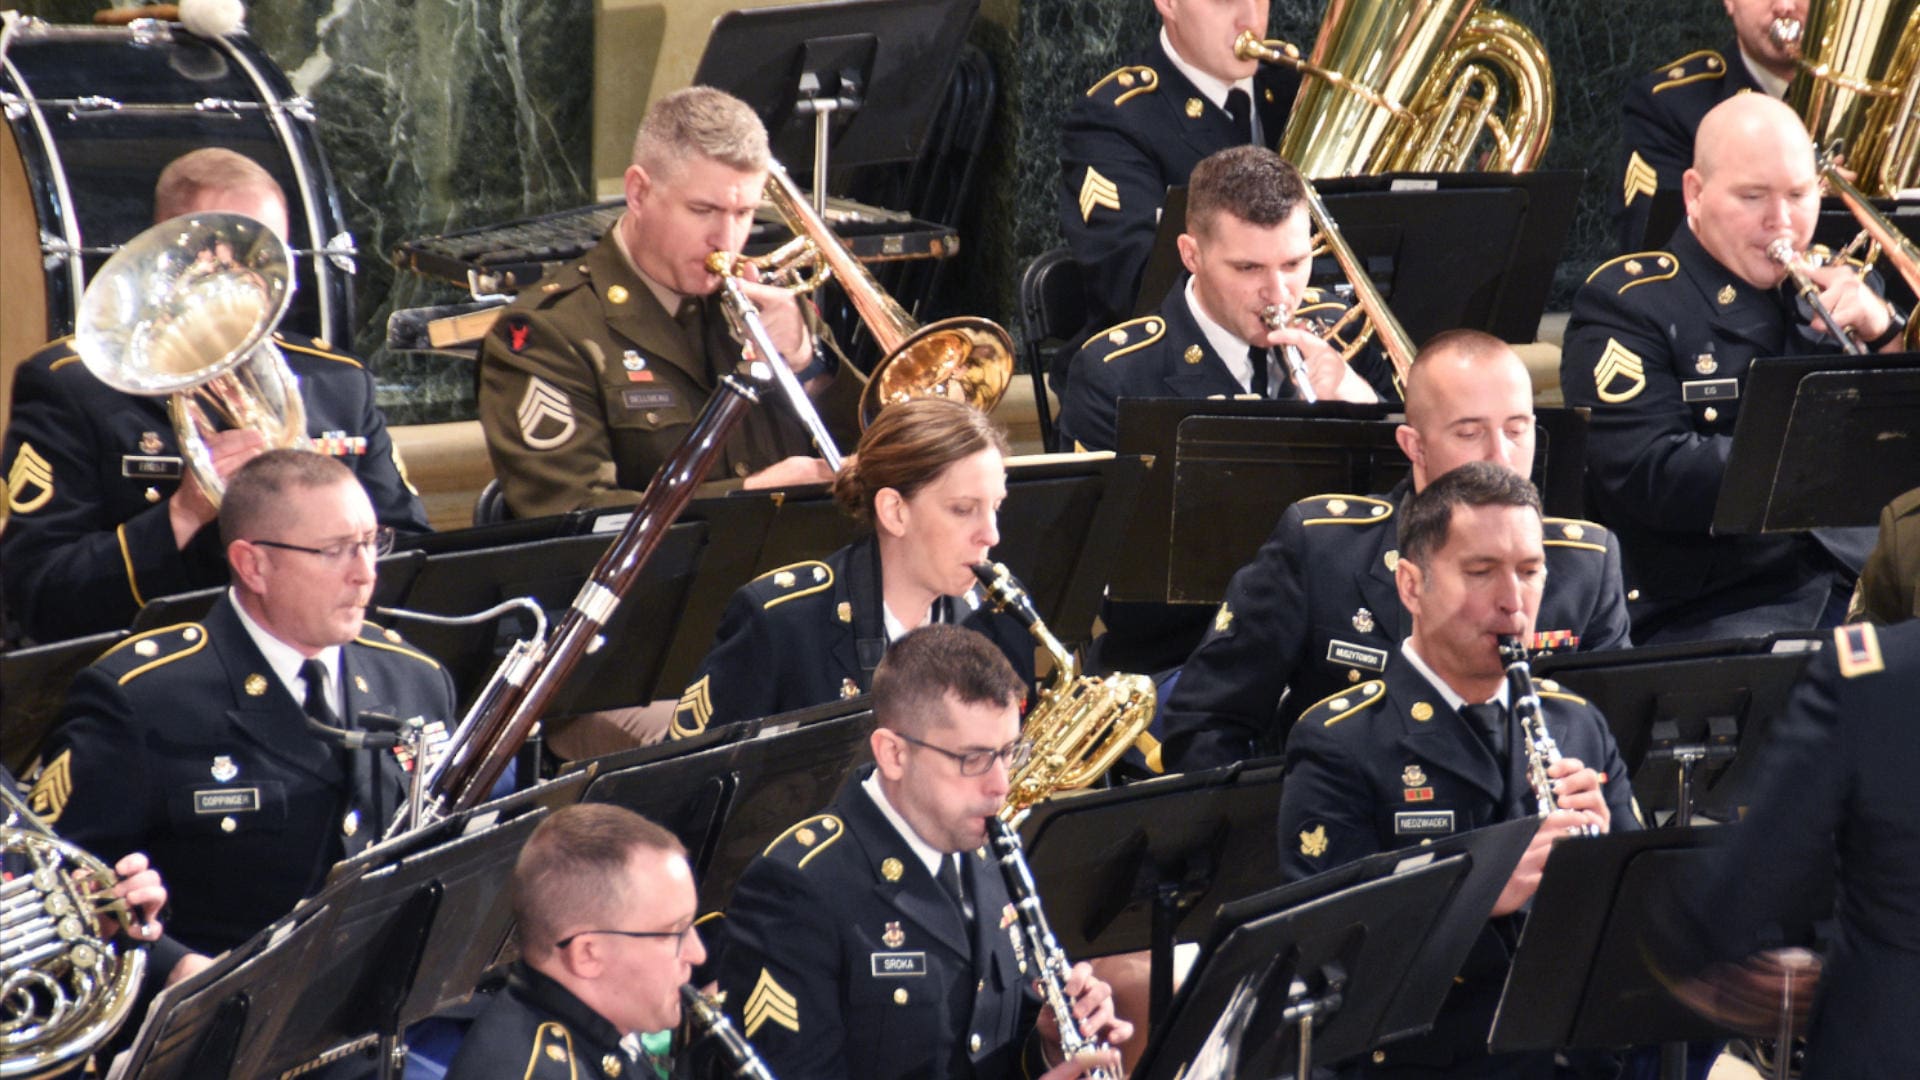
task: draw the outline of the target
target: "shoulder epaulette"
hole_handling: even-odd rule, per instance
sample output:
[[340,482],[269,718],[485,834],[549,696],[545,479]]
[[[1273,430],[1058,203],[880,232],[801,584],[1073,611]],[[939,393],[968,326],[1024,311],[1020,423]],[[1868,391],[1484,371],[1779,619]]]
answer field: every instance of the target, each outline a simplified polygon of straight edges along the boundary
[[794,599],[820,592],[831,587],[834,581],[833,568],[817,559],[793,563],[764,573],[749,583],[757,595],[764,597],[761,607],[765,610]]
[[843,822],[836,816],[823,813],[801,820],[774,839],[763,851],[763,855],[788,862],[798,869],[804,868],[810,860],[839,840],[845,831]]
[[1586,699],[1565,689],[1562,685],[1551,679],[1541,679],[1536,681],[1536,690],[1542,698],[1555,698],[1583,705],[1590,704]]
[[278,334],[274,334],[274,342],[281,350],[312,356],[358,367],[363,366],[357,358],[333,350],[328,342],[321,339],[313,339],[310,345],[291,341]]
[[1878,673],[1885,670],[1885,664],[1875,627],[1869,623],[1851,623],[1834,628],[1834,641],[1839,671],[1842,677],[1850,679],[1865,675]]
[[1302,712],[1297,722],[1301,724],[1316,722],[1325,727],[1330,727],[1342,720],[1366,709],[1377,706],[1386,700],[1383,680],[1372,680],[1335,693],[1315,703]]
[[1116,69],[1105,76],[1088,89],[1085,96],[1117,106],[1124,104],[1138,96],[1152,93],[1158,89],[1159,79],[1157,72],[1151,67],[1143,65],[1127,65]]
[[1606,530],[1601,524],[1582,519],[1547,517],[1542,519],[1543,533],[1543,543],[1547,546],[1576,548],[1604,552],[1606,548]]
[[535,1033],[524,1075],[530,1078],[540,1076],[544,1065],[565,1066],[568,1077],[577,1075],[574,1059],[574,1049],[570,1029],[556,1021],[548,1020],[540,1023]]
[[1698,82],[1720,80],[1725,74],[1727,65],[1721,54],[1714,50],[1699,50],[1688,54],[1664,66],[1656,72],[1657,77],[1651,91],[1655,94],[1681,86]]
[[58,370],[71,364],[80,362],[80,358],[74,345],[74,335],[67,335],[49,341],[38,347],[28,357],[27,364],[44,356],[48,357],[48,370]]
[[412,658],[437,669],[441,666],[436,660],[407,646],[404,639],[397,631],[368,622],[363,624],[361,632],[354,640],[357,644],[394,653]]
[[1671,279],[1678,273],[1679,265],[1676,257],[1666,251],[1646,251],[1619,256],[1600,265],[1585,279],[1588,285],[1598,283],[1602,288],[1613,288],[1618,295],[1636,286]]
[[1145,347],[1159,340],[1165,333],[1165,323],[1157,314],[1137,318],[1115,325],[1090,337],[1082,346],[1082,350],[1092,350],[1104,363]]
[[1393,515],[1394,507],[1390,502],[1368,496],[1349,494],[1326,494],[1308,497],[1299,503],[1303,517],[1303,524],[1308,526],[1333,524],[1350,525],[1374,524],[1388,520]]
[[200,623],[181,623],[133,635],[119,642],[94,662],[110,672],[118,672],[117,681],[121,685],[162,666],[198,652],[205,647],[208,634]]

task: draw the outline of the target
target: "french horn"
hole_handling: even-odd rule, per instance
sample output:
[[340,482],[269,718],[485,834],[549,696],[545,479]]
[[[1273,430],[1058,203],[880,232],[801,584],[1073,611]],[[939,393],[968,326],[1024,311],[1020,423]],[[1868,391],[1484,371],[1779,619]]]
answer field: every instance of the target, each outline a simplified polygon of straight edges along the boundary
[[267,449],[303,447],[307,442],[305,413],[296,378],[270,336],[292,301],[293,278],[288,247],[268,226],[246,215],[223,212],[186,214],[152,226],[114,253],[87,285],[77,316],[74,347],[89,370],[105,384],[129,394],[168,397],[170,417],[181,453],[205,493],[217,507],[224,489],[205,439],[213,432],[240,427],[263,434]]

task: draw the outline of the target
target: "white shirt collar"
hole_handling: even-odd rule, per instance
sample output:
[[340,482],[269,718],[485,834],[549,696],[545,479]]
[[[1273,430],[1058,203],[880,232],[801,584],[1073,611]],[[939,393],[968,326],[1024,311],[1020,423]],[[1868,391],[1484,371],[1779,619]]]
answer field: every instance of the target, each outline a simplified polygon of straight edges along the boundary
[[[1449,707],[1457,713],[1468,703],[1434,672],[1418,654],[1410,638],[1402,641],[1401,652],[1409,662],[1441,695]],[[1508,704],[1508,684],[1503,680],[1494,696],[1482,703],[1496,703],[1504,707]]]
[[1790,80],[1776,75],[1751,59],[1744,48],[1739,48],[1740,58],[1750,77],[1763,92],[1776,99],[1783,99]]
[[[1200,93],[1216,107],[1225,110],[1227,95],[1231,89],[1238,88],[1247,93],[1250,106],[1254,100],[1253,80],[1251,76],[1229,83],[1207,73],[1187,62],[1177,51],[1163,25],[1160,31],[1160,44],[1174,67],[1193,84]],[[1251,112],[1254,143],[1264,145],[1257,108]]]
[[681,305],[689,299],[653,279],[640,269],[627,245],[624,230],[625,213],[618,219],[612,231],[615,244],[630,270],[643,282],[662,308],[671,317],[677,319]]
[[890,803],[881,784],[879,770],[875,769],[862,783],[863,789],[925,867],[930,875],[938,879],[943,854],[926,843]]
[[[883,625],[889,645],[903,636],[910,630],[928,625],[934,621],[934,615],[940,601],[936,599],[918,627],[908,628],[895,617],[883,599],[882,603]],[[981,600],[976,594],[977,590],[971,589],[956,600],[956,604],[964,604],[968,613],[979,608]],[[960,618],[964,618],[956,605],[954,615]]]
[[[1216,355],[1220,357],[1244,392],[1251,393],[1252,364],[1248,354],[1250,345],[1216,321],[1207,313],[1197,297],[1194,278],[1189,274],[1185,287],[1184,299],[1209,346]],[[1271,353],[1269,349],[1269,387],[1274,386]]]
[[[307,658],[298,650],[282,641],[254,620],[240,602],[234,589],[230,586],[228,595],[230,603],[243,627],[279,681],[288,691],[295,702],[304,704],[306,696],[306,683],[299,671]],[[328,646],[315,656],[329,673],[328,684],[325,688],[326,698],[336,717],[341,716],[340,670],[340,646]]]

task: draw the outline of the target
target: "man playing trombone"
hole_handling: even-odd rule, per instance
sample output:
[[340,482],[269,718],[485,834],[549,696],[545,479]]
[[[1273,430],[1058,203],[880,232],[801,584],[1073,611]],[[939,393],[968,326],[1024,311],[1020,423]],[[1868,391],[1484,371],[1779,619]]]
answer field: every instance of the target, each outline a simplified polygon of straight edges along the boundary
[[[478,413],[509,509],[524,517],[633,503],[703,409],[721,376],[733,370],[741,358],[718,297],[722,279],[707,267],[711,253],[737,254],[747,241],[772,161],[765,129],[748,105],[718,90],[695,86],[656,101],[639,127],[625,180],[626,212],[582,261],[525,290],[506,310],[482,344]],[[860,380],[837,376],[810,310],[793,292],[745,279],[739,287],[756,305],[773,343],[831,423],[851,424]],[[789,408],[772,403],[749,413],[710,479],[763,488],[832,479]]]
[[1560,364],[1567,404],[1592,409],[1587,469],[1592,509],[1620,536],[1636,644],[1700,640],[1833,625],[1843,616],[1856,574],[1872,539],[1868,529],[1742,536],[1714,536],[1708,530],[1725,470],[1748,366],[1757,357],[1839,351],[1825,318],[1795,307],[1822,305],[1859,350],[1897,349],[1903,322],[1854,267],[1836,264],[1803,270],[1810,284],[1797,302],[1782,255],[1799,267],[1816,223],[1821,187],[1813,147],[1801,120],[1787,106],[1763,95],[1746,93],[1715,107],[1700,124],[1692,166],[1683,177],[1688,221],[1667,250],[1621,256],[1597,268],[1576,296]]
[[1118,400],[1125,397],[1211,397],[1252,395],[1264,398],[1366,402],[1396,399],[1391,368],[1378,344],[1365,345],[1349,362],[1316,331],[1339,321],[1349,308],[1308,287],[1313,251],[1311,218],[1301,175],[1271,150],[1245,145],[1219,151],[1195,166],[1189,185],[1186,230],[1178,240],[1187,275],[1168,294],[1157,314],[1122,322],[1091,338],[1071,363],[1059,421],[1061,449],[1112,450]]

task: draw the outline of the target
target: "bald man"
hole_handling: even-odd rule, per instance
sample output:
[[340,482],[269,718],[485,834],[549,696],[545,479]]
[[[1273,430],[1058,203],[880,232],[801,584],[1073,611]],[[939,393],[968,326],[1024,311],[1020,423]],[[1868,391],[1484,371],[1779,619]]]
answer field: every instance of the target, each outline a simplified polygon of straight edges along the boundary
[[[1399,513],[1411,495],[1466,462],[1487,460],[1523,476],[1533,467],[1535,435],[1530,379],[1523,362],[1503,341],[1478,331],[1458,330],[1437,335],[1418,353],[1407,382],[1407,423],[1398,428],[1397,440],[1411,463],[1411,476],[1382,495],[1321,494],[1290,506],[1253,561],[1236,573],[1211,629],[1186,664],[1165,702],[1163,759],[1170,770],[1206,768],[1278,750],[1297,715],[1310,704],[1380,675],[1412,624],[1395,588]],[[1593,522],[1548,517],[1542,523],[1548,575],[1533,645],[1558,650],[1613,648],[1626,644],[1628,626],[1618,549],[1608,531]]]
[[[1871,542],[1871,530],[1714,537],[1709,526],[1724,475],[1747,369],[1755,357],[1839,352],[1831,337],[1811,330],[1782,269],[1768,258],[1765,247],[1777,237],[1804,251],[1815,227],[1820,191],[1813,149],[1799,118],[1781,102],[1749,93],[1716,106],[1701,123],[1693,165],[1683,177],[1687,222],[1668,250],[1623,256],[1600,266],[1576,295],[1562,356],[1562,385],[1569,404],[1592,409],[1588,467],[1589,506],[1620,535],[1636,643],[1706,640],[1832,625],[1843,615],[1855,576]],[[1835,318],[1873,350],[1896,347],[1900,320],[1855,268],[1836,266],[1812,271]]]

